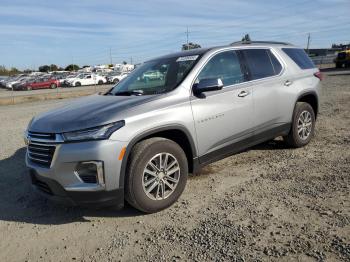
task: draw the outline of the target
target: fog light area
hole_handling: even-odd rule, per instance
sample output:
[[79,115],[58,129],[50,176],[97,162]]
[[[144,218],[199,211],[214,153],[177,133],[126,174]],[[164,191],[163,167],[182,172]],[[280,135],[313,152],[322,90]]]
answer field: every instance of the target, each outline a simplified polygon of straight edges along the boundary
[[105,185],[104,184],[103,163],[104,162],[98,161],[90,161],[86,162],[82,162],[77,165],[75,172],[80,178],[84,183]]

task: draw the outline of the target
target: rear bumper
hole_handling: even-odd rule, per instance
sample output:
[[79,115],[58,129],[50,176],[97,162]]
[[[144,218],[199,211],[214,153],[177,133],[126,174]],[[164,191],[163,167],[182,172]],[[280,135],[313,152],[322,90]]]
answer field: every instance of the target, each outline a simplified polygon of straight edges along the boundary
[[107,191],[106,190],[102,191],[66,191],[59,183],[54,180],[40,175],[33,169],[29,169],[29,174],[34,188],[38,193],[52,201],[58,203],[71,206],[95,207],[112,206],[122,209],[124,205],[124,192],[123,188]]

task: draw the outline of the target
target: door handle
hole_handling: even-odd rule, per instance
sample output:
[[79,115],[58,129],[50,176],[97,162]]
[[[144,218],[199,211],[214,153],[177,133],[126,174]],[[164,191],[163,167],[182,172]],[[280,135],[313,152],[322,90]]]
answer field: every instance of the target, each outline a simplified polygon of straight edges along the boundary
[[290,86],[293,82],[289,80],[286,80],[284,84],[286,86]]
[[244,97],[248,95],[249,95],[249,92],[244,90],[243,90],[238,94],[238,97]]

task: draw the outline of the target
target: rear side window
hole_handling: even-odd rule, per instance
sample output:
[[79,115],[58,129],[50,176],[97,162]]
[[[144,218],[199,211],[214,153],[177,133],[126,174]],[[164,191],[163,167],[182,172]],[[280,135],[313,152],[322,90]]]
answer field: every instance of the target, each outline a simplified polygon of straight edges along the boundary
[[281,48],[301,69],[308,69],[315,68],[315,66],[311,59],[309,58],[303,49],[297,48]]
[[254,80],[268,77],[272,76],[277,75],[281,72],[282,68],[281,64],[279,62],[276,57],[272,54],[270,50],[266,49],[249,49],[241,51],[245,59],[247,67],[248,67],[250,75],[250,80]]

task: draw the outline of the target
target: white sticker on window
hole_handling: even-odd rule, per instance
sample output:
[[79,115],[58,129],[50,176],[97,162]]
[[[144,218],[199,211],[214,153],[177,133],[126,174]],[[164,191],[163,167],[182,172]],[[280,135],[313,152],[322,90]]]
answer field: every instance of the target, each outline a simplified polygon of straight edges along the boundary
[[180,57],[175,61],[177,62],[188,61],[192,61],[197,59],[198,57],[198,55],[193,55],[195,56],[188,56]]

